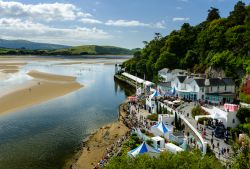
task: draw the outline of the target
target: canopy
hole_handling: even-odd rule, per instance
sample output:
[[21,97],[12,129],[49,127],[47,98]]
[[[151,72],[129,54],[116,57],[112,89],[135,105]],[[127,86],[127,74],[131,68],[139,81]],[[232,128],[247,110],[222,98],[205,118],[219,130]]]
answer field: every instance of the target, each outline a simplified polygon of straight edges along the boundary
[[156,97],[160,96],[159,95],[156,89],[153,94],[150,96],[151,98]]
[[130,96],[127,98],[131,101],[136,101],[137,99],[137,97],[135,96]]
[[128,77],[128,78],[133,80],[141,84],[145,81],[144,80],[138,77],[132,75],[128,73],[125,72],[121,74],[124,75],[122,76]]
[[160,153],[160,151],[150,146],[144,142],[143,142],[140,146],[128,152],[128,155],[134,157],[138,156],[139,154],[150,153]]
[[154,128],[156,128],[161,132],[164,134],[168,132],[168,130],[166,126],[163,122],[159,122],[155,125],[151,127]]

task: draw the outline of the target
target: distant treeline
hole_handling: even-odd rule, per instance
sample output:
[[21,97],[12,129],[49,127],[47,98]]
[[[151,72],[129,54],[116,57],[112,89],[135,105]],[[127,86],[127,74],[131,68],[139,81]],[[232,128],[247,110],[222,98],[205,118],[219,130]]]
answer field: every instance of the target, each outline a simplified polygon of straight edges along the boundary
[[134,49],[130,50],[128,49],[111,46],[102,46],[90,45],[86,45],[84,46],[79,46],[70,48],[51,50],[36,50],[18,49],[14,49],[0,48],[0,55],[132,55],[137,51],[140,49]]

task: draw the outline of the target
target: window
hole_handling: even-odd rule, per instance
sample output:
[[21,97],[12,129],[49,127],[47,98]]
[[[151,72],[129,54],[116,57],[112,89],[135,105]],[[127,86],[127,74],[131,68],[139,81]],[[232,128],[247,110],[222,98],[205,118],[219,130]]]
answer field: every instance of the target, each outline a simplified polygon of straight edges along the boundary
[[202,95],[202,100],[204,100],[204,95]]
[[211,88],[211,93],[213,90],[212,89],[212,85]]
[[219,91],[219,86],[217,86],[217,91]]
[[193,88],[195,92],[196,87],[194,86]]
[[204,92],[204,88],[200,89],[203,91],[201,92]]
[[227,90],[227,86],[225,84],[225,92]]
[[235,123],[235,119],[233,119],[232,122]]

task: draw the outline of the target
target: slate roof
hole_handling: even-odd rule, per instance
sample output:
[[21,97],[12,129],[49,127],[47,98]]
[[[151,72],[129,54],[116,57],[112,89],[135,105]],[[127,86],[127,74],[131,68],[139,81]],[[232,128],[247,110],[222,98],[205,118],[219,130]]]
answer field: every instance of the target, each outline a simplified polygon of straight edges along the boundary
[[210,85],[211,86],[225,86],[225,84],[223,80],[219,78],[211,78],[209,79]]
[[160,81],[159,86],[166,87],[171,87],[171,82],[161,82]]
[[194,79],[199,87],[204,87],[205,85],[205,79],[200,78],[198,79]]
[[235,85],[235,83],[232,78],[222,78],[223,82],[227,85]]
[[228,85],[226,86],[231,85],[235,85],[235,84],[232,78],[211,78],[209,79],[210,83],[210,86],[223,86]]
[[177,77],[181,83],[183,83],[187,76],[177,76]]

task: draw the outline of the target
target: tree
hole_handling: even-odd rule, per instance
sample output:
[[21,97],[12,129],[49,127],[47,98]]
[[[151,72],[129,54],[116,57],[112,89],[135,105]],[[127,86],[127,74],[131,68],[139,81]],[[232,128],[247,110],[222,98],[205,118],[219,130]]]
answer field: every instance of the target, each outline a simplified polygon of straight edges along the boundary
[[239,119],[241,123],[246,123],[248,117],[249,119],[250,117],[250,109],[246,108],[240,108],[237,113],[236,115],[238,119]]
[[157,71],[167,67],[171,69],[177,67],[178,63],[178,61],[175,54],[167,52],[163,52],[157,60],[155,64],[155,68]]
[[228,24],[231,26],[237,25],[241,25],[244,24],[244,21],[247,15],[247,11],[245,7],[245,3],[241,2],[243,1],[238,1],[236,5],[235,4],[234,9],[231,13],[230,11],[230,16],[228,18]]
[[213,7],[209,7],[211,8],[208,10],[207,22],[208,20],[209,22],[215,20],[215,19],[219,19],[220,17],[219,13],[219,9]]
[[169,152],[165,152],[161,153],[159,157],[153,158],[152,158],[145,154],[146,155],[139,155],[136,159],[130,158],[127,155],[127,154],[120,156],[112,158],[111,160],[105,168],[108,169],[118,169],[116,168],[123,169],[160,169],[171,168],[169,169],[176,168],[186,168],[197,169],[195,168],[204,169],[222,169],[224,168],[220,162],[213,156],[207,156],[209,155],[202,156],[200,152],[196,150],[197,151],[187,152],[186,151],[175,154]]
[[176,129],[179,129],[178,118],[177,117],[177,113],[175,111],[175,117],[174,121]]

